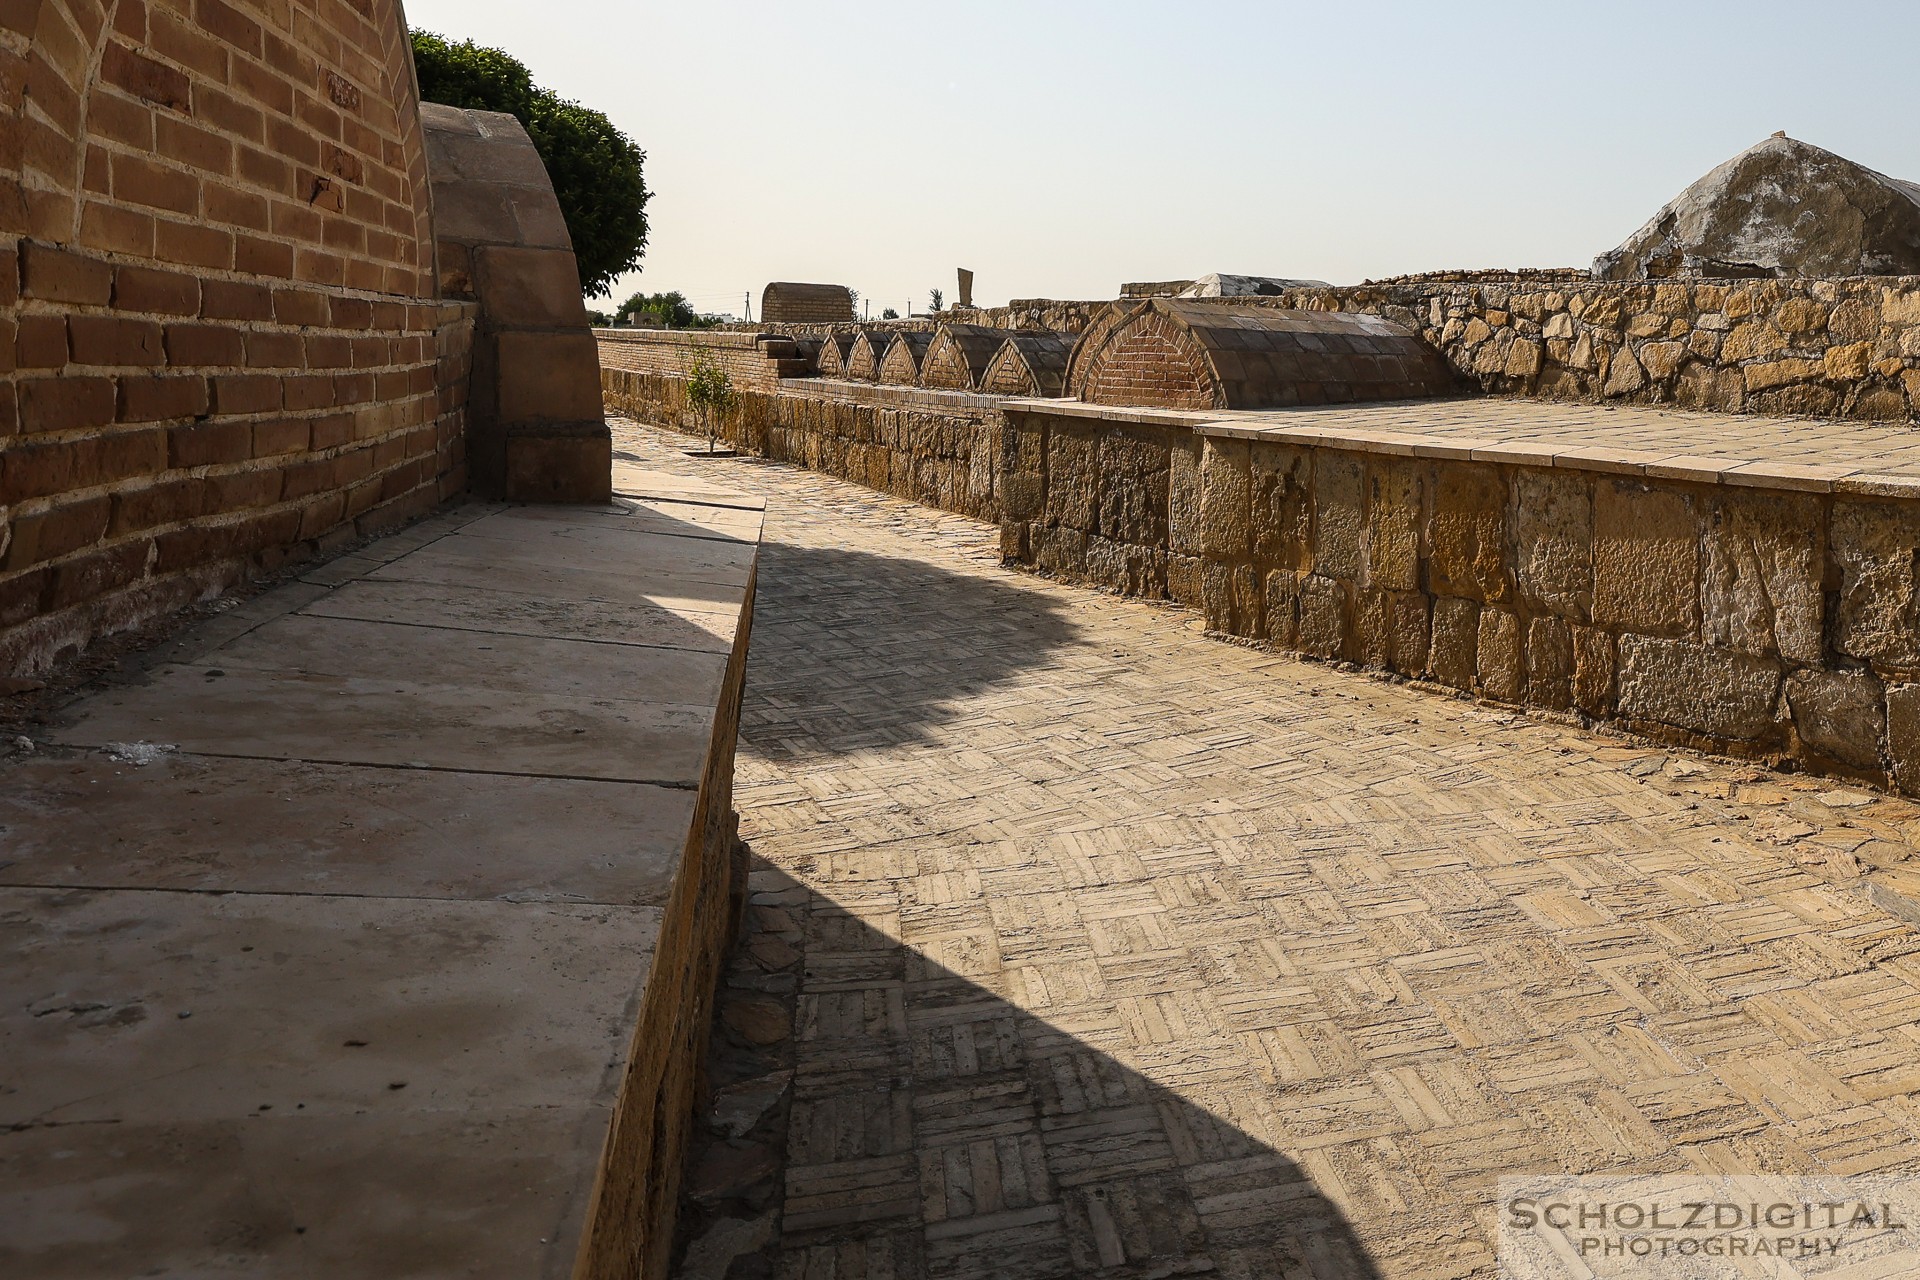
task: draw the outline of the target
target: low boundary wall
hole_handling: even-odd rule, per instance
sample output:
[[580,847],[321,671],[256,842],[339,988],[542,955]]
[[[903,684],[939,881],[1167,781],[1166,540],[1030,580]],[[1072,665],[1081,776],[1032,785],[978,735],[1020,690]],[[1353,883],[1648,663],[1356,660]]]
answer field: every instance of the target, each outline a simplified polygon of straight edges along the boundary
[[[1496,702],[1550,709],[1677,744],[1920,791],[1920,479],[1819,477],[1811,467],[1741,468],[1708,457],[1656,467],[1623,450],[1501,447],[1493,459],[1459,441],[1343,440],[1323,429],[1289,432],[1267,418],[1190,414],[808,380],[742,396],[720,431],[735,446],[925,504],[999,522],[1006,560],[1120,593],[1193,605],[1222,633],[1437,683]],[[677,377],[603,369],[609,408],[645,422],[691,429]]]

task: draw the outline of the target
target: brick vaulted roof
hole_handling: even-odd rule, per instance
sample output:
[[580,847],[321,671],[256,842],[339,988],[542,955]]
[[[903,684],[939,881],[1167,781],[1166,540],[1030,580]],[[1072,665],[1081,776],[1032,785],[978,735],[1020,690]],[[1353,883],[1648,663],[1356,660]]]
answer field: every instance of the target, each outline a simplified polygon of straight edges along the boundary
[[895,385],[917,385],[923,360],[935,337],[931,332],[907,330],[894,333],[881,359],[877,381]]
[[1453,390],[1453,380],[1442,360],[1410,330],[1372,315],[1256,307],[1220,302],[1155,298],[1090,329],[1075,352],[1070,393],[1089,403],[1192,409],[1258,409],[1355,401],[1433,397]]
[[989,363],[1006,339],[1006,331],[979,325],[951,323],[940,325],[921,363],[921,381],[924,386],[943,389],[969,391],[978,389]]
[[1055,398],[1065,395],[1067,366],[1078,334],[1022,330],[1004,333],[1004,339],[980,379],[979,388],[985,392],[1002,395]]

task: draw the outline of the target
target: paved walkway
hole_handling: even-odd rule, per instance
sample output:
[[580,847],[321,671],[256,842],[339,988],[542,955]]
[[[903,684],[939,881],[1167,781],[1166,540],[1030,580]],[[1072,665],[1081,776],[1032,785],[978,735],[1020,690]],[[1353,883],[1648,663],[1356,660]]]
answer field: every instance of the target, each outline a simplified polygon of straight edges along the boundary
[[623,426],[619,446],[652,464],[699,468],[770,497],[737,790],[758,890],[724,1003],[713,1068],[718,1100],[683,1212],[684,1276],[840,1277],[1154,1275],[1447,1277],[1492,1274],[1490,1193],[1497,1175],[1533,1171],[1920,1171],[1920,933],[1868,902],[1859,866],[1911,858],[1920,817],[1909,803],[1654,749],[1204,637],[1192,614],[1099,596],[999,568],[992,529],[775,464],[674,460],[651,429]]

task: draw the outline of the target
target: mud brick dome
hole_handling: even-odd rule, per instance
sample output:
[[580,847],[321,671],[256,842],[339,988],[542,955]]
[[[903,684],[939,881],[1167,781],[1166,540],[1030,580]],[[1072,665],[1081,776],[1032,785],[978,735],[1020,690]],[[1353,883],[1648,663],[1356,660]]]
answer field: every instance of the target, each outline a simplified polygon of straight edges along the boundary
[[981,377],[1005,338],[1005,331],[972,324],[943,324],[937,331],[921,363],[921,385],[931,388],[970,391],[979,388]]
[[1452,380],[1443,364],[1412,330],[1371,315],[1271,309],[1157,298],[1137,306],[1115,322],[1083,337],[1073,392],[1087,403],[1187,409],[1249,409],[1436,396],[1451,390]]
[[915,385],[918,381],[923,358],[931,346],[934,334],[918,331],[902,331],[895,334],[886,347],[879,366],[878,381],[896,385]]
[[764,288],[761,303],[761,322],[768,324],[821,324],[844,323],[855,319],[852,293],[847,287],[838,285],[774,282]]
[[1023,397],[1057,398],[1064,394],[1067,367],[1077,335],[1036,331],[1016,331],[1008,333],[981,376],[978,389],[990,394]]

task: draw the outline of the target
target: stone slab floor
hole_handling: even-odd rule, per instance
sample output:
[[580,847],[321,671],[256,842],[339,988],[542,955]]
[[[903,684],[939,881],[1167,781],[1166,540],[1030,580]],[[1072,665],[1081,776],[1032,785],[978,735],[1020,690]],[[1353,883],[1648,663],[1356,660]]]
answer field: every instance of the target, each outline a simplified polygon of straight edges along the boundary
[[1054,584],[998,567],[993,529],[786,467],[748,460],[688,463],[683,439],[624,423],[616,447],[652,466],[691,470],[770,497],[737,792],[757,888],[717,1028],[706,1144],[691,1165],[682,1226],[682,1277],[1381,1276],[1490,1276],[1492,1180],[1524,1171],[1920,1171],[1920,934],[1869,900],[1862,862],[1910,857],[1920,818],[1908,802],[1652,748],[1202,636],[1194,615]]

